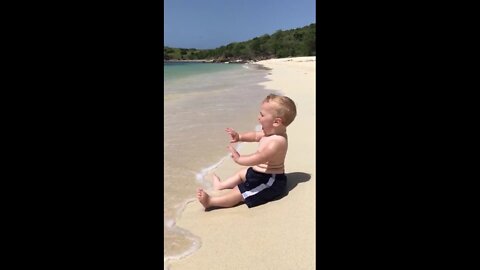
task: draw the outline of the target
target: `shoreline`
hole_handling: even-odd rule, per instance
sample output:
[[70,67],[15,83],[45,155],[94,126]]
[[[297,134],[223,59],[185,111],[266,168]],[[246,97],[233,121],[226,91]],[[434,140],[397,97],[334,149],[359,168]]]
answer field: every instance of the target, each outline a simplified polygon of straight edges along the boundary
[[[253,267],[260,269],[314,269],[315,265],[315,155],[314,151],[315,147],[315,57],[298,57],[292,58],[272,59],[253,63],[271,70],[266,77],[267,81],[259,84],[267,89],[277,91],[292,98],[297,105],[297,119],[287,128],[289,136],[289,148],[285,162],[287,176],[289,180],[289,194],[283,198],[258,207],[250,208],[243,204],[233,208],[220,209],[206,212],[197,200],[187,202],[184,209],[177,218],[177,226],[189,231],[200,239],[200,245],[192,253],[181,259],[168,261],[168,268],[174,270],[203,269],[249,269]],[[223,180],[242,168],[227,157],[213,171]],[[243,155],[256,151],[257,143],[242,143],[239,152]],[[214,196],[223,191],[206,191]],[[208,182],[211,177],[208,173],[206,177]]]
[[[177,225],[177,221],[181,218],[183,212],[187,206],[191,203],[198,202],[196,197],[193,194],[192,197],[184,200],[179,206],[176,212],[176,218],[169,223],[167,227],[175,228],[175,230],[183,232],[189,236],[193,243],[188,249],[181,253],[173,256],[164,257],[164,265],[168,266],[171,261],[172,262],[180,260],[189,256],[199,249],[201,245],[201,239],[197,236],[193,234],[189,231]],[[205,180],[205,176],[210,175],[216,171],[218,167],[222,166],[225,161],[230,159],[230,155],[226,154],[225,156],[221,158],[215,163],[202,169],[196,176],[196,181],[201,185],[203,185],[204,189],[208,191],[209,194],[215,193],[219,194],[223,191],[215,191],[211,190],[213,186],[210,180],[206,179]],[[241,153],[241,149],[247,144],[244,142],[236,144],[235,149]],[[261,126],[256,124],[255,129],[257,131],[261,130]],[[170,269],[169,266],[164,269]]]
[[[191,83],[198,93],[185,97],[183,102],[180,90],[180,103],[171,100],[165,101],[165,115],[169,115],[165,120],[166,132],[180,130],[184,127],[190,127],[187,132],[172,136],[165,135],[165,139],[169,147],[167,152],[168,156],[166,172],[169,176],[165,183],[170,184],[181,181],[183,187],[171,188],[176,185],[165,185],[164,212],[164,264],[183,258],[195,251],[198,246],[193,248],[197,239],[182,227],[176,226],[177,218],[189,200],[196,200],[194,191],[198,186],[202,186],[207,190],[211,184],[210,177],[205,176],[226,159],[230,158],[225,148],[229,140],[223,129],[231,125],[241,130],[253,130],[258,123],[255,119],[260,102],[268,92],[259,84],[266,81],[267,72],[259,69],[260,65],[252,65],[248,64],[228,66],[220,65],[214,66],[200,64],[192,66],[185,64],[187,68],[191,67],[195,73],[186,74],[187,82],[180,83],[178,88],[169,88],[170,90],[188,87]],[[189,160],[188,170],[183,170],[181,177],[172,174],[174,162]],[[195,140],[187,139],[192,137],[191,133],[210,136],[201,146],[196,145]],[[213,123],[207,122],[208,130],[204,126],[193,129],[199,117],[207,120],[216,119]],[[186,107],[187,114],[195,116],[174,120],[179,112],[177,108]],[[237,101],[243,99],[245,95],[254,98],[254,102],[245,103]],[[195,108],[189,111],[187,99],[190,99],[190,104],[196,104]],[[223,91],[210,91],[218,86]],[[236,117],[240,110],[245,117]],[[200,99],[195,103],[195,95],[199,95]],[[211,72],[203,72],[203,67]],[[202,83],[204,87],[211,85],[202,91]]]

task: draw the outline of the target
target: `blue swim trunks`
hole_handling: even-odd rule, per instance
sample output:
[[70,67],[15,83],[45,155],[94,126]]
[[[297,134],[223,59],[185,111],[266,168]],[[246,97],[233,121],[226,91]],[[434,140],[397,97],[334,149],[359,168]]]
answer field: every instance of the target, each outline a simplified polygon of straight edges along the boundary
[[238,185],[238,187],[246,204],[249,208],[257,206],[266,203],[275,199],[284,194],[286,190],[286,185],[287,179],[285,173],[279,174],[267,174],[255,171],[251,167],[247,169],[246,177],[246,181]]

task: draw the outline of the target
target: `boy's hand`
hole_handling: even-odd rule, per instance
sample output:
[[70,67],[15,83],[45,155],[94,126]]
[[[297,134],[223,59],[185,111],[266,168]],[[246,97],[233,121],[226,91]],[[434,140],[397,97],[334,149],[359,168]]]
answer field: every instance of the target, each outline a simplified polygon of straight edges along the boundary
[[227,147],[230,152],[231,152],[231,156],[234,161],[237,161],[239,159],[240,155],[236,150],[235,148],[234,148],[230,145]]
[[231,128],[226,128],[225,132],[226,131],[231,137],[231,139],[230,143],[234,143],[239,141],[239,135],[236,131]]

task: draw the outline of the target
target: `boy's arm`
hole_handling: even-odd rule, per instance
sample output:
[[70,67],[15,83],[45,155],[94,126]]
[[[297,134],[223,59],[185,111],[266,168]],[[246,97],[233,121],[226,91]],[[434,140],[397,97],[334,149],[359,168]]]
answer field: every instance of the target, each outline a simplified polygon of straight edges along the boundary
[[260,152],[258,151],[250,155],[246,155],[240,156],[240,155],[230,144],[228,147],[229,151],[230,149],[232,159],[238,164],[244,166],[252,166],[268,162],[276,153],[278,148],[277,142],[272,142]]
[[265,136],[263,131],[257,132],[249,132],[240,134],[238,133],[234,130],[230,128],[227,128],[226,131],[231,137],[231,143],[240,142],[256,142],[260,141],[261,138]]
[[261,132],[249,132],[241,134],[239,134],[239,141],[248,142],[259,142],[261,138],[265,135],[263,131],[259,131]]

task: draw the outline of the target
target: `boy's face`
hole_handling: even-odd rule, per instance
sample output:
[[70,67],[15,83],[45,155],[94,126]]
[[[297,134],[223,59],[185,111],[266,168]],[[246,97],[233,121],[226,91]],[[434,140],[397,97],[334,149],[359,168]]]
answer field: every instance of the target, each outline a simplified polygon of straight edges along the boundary
[[271,133],[275,127],[279,126],[281,123],[281,119],[277,117],[276,118],[276,113],[275,106],[277,105],[272,102],[263,102],[260,108],[260,112],[258,118],[258,120],[262,127],[262,130],[267,134]]

